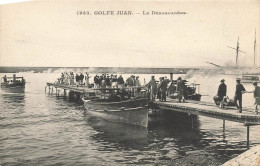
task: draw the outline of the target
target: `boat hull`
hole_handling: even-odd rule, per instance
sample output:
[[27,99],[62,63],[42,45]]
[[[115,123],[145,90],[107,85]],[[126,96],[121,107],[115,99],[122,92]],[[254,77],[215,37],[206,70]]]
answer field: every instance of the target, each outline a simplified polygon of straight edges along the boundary
[[260,81],[258,80],[242,80],[239,82],[244,83],[251,83],[255,82],[260,83]]
[[106,120],[111,122],[122,123],[147,127],[148,123],[148,109],[143,106],[139,106],[144,103],[145,105],[146,101],[145,99],[135,100],[131,100],[120,102],[96,102],[89,100],[84,100],[83,98],[84,105],[90,115],[94,116],[99,117]]
[[138,99],[132,99],[124,101],[114,102],[93,100],[85,100],[83,99],[84,104],[85,108],[89,110],[89,109],[98,110],[118,110],[126,108],[130,108],[143,107],[146,105],[147,105],[147,99],[145,98],[142,98]]
[[14,87],[25,87],[25,83],[19,83],[11,84],[1,83],[1,87],[7,88]]
[[12,93],[24,93],[25,91],[25,86],[2,86],[1,84],[1,90],[5,92]]

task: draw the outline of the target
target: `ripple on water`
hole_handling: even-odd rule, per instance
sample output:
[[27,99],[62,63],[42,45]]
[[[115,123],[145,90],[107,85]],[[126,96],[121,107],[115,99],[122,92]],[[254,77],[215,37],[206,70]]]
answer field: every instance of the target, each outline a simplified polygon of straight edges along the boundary
[[[172,159],[174,161],[190,156],[200,155],[204,157],[214,158],[220,163],[222,163],[238,154],[242,152],[246,146],[246,128],[240,124],[226,121],[226,129],[223,133],[222,125],[223,121],[221,120],[203,117],[198,118],[198,125],[195,129],[188,128],[185,120],[179,125],[170,125],[164,122],[153,125],[147,129],[121,124],[110,123],[90,116],[84,112],[84,106],[73,103],[68,103],[66,100],[57,98],[44,93],[45,81],[54,81],[59,74],[43,73],[30,73],[25,76],[30,80],[30,84],[26,85],[25,92],[21,94],[16,94],[0,92],[0,156],[2,165],[98,165],[162,165],[168,165]],[[212,102],[212,99],[215,94],[218,83],[222,75],[192,77],[201,83],[201,93],[210,95],[208,96],[203,96],[202,100]],[[259,126],[250,127],[250,145],[260,144],[260,139]],[[233,96],[234,92],[233,77],[225,76],[228,84],[228,95]],[[246,107],[250,107],[251,102],[249,99],[253,96],[247,95],[244,102]],[[138,75],[141,77],[150,77],[147,75]],[[252,86],[245,85],[247,90]],[[159,78],[158,74],[155,78]]]

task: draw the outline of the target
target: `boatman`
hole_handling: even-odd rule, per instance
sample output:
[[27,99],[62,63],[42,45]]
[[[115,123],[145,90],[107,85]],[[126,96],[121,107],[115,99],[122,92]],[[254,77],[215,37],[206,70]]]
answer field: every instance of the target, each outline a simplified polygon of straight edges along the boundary
[[255,103],[255,113],[258,114],[258,105],[260,105],[260,88],[258,85],[257,87],[257,82],[253,82],[253,84],[255,88],[254,90],[250,91],[244,91],[247,93],[254,93]]
[[124,88],[124,80],[122,76],[123,75],[120,75],[117,80],[118,82],[118,88]]
[[[239,110],[239,113],[242,113],[242,94],[246,91],[244,87],[240,82],[240,80],[238,77],[236,80],[237,83],[236,86],[235,96],[234,101],[236,106]],[[237,102],[238,100],[239,104],[238,106]]]
[[100,88],[100,87],[99,84],[100,86],[99,76],[97,74],[94,78],[94,82],[95,88]]

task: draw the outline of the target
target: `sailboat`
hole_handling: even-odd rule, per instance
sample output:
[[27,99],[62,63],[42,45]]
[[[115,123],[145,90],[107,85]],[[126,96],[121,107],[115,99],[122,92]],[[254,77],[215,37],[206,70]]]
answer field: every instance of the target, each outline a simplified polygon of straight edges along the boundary
[[254,47],[254,68],[256,71],[256,72],[252,70],[251,70],[249,74],[249,72],[245,73],[243,71],[241,82],[244,83],[260,82],[259,77],[257,75],[259,74],[259,70],[257,70],[256,65],[256,32],[255,30],[255,34]]

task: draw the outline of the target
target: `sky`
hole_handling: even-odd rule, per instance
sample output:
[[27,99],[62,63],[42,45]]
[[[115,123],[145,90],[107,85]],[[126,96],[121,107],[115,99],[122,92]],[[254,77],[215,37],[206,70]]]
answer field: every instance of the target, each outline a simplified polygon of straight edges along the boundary
[[[7,4],[0,4],[0,66],[21,66],[66,67],[166,67],[186,66],[189,67],[211,66],[205,62],[210,62],[225,66],[230,66],[235,65],[235,50],[229,48],[226,46],[236,47],[238,36],[240,49],[247,53],[239,53],[238,66],[253,66],[255,32],[256,30],[257,52],[257,63],[260,67],[259,45],[260,39],[260,0],[214,1],[204,1],[198,0],[186,1],[79,1],[35,0],[31,1]],[[132,11],[134,15],[95,15],[94,11]],[[170,12],[185,12],[188,14],[180,15],[151,15],[151,11]],[[89,11],[92,15],[77,15],[77,11]],[[150,15],[142,15],[143,11],[150,12]]]

